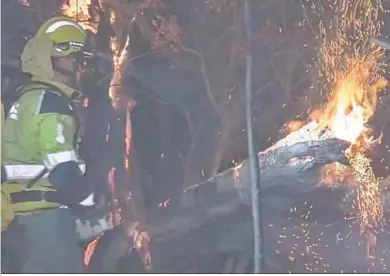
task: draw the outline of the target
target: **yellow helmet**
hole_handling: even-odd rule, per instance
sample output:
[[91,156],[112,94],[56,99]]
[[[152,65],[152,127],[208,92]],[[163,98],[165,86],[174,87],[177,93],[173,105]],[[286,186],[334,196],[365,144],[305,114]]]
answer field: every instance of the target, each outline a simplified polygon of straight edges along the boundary
[[54,42],[54,48],[52,52],[52,57],[65,57],[78,52],[82,50],[85,44],[87,39],[87,35],[85,31],[77,22],[72,19],[68,17],[62,16],[55,16],[46,21],[40,28],[37,33],[37,35],[43,35],[47,36],[50,40]]
[[22,71],[36,77],[49,80],[52,79],[54,73],[52,65],[52,58],[68,57],[68,56],[72,57],[73,55],[87,57],[93,57],[93,54],[85,51],[84,47],[87,40],[87,34],[79,24],[71,18],[63,16],[56,16],[49,19],[40,27],[35,36],[30,39],[25,46],[21,57],[22,65]]

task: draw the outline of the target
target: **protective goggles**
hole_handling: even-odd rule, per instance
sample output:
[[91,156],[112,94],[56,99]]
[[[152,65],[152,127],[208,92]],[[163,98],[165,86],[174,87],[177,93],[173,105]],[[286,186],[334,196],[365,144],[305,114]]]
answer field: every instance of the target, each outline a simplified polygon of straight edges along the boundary
[[58,43],[54,45],[54,49],[59,52],[66,51],[70,49],[70,48],[74,48],[78,50],[77,51],[78,54],[82,59],[93,58],[95,57],[95,54],[91,52],[86,50],[84,47],[85,45],[82,43],[71,41],[68,42]]

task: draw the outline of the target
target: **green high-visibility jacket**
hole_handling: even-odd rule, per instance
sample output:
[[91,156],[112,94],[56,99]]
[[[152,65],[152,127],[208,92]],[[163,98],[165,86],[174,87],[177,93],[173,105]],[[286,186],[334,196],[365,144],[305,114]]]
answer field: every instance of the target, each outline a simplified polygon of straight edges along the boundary
[[[46,167],[47,172],[29,189],[33,191],[56,191],[48,180],[49,172],[61,163],[71,161],[77,162],[83,174],[85,170],[85,164],[78,154],[75,143],[76,137],[76,123],[70,103],[70,97],[74,90],[60,83],[33,78],[33,81],[39,81],[39,84],[33,82],[21,90],[21,96],[11,107],[7,115],[2,131],[2,163],[5,168],[7,179],[2,185],[2,190],[10,194],[24,190],[29,182],[42,172]],[[15,214],[24,214],[47,208],[55,208],[60,204],[41,201],[12,204]]]

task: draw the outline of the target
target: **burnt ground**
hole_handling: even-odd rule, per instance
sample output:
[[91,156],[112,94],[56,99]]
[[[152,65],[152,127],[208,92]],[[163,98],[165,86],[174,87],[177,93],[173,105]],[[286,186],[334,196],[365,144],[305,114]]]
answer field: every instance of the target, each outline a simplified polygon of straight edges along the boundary
[[[387,229],[377,235],[377,243],[374,254],[375,259],[368,261],[365,257],[365,246],[358,227],[339,207],[340,195],[330,189],[325,189],[296,197],[290,207],[281,211],[273,205],[266,203],[264,210],[264,233],[265,271],[272,273],[303,273],[307,272],[348,273],[360,272],[361,273],[373,272],[381,273],[390,272],[389,234]],[[246,205],[241,205],[235,211],[211,220],[182,235],[177,235],[160,241],[158,236],[152,240],[152,255],[155,273],[240,273],[253,271],[253,240],[251,208]],[[281,199],[273,198],[267,202],[277,202]]]

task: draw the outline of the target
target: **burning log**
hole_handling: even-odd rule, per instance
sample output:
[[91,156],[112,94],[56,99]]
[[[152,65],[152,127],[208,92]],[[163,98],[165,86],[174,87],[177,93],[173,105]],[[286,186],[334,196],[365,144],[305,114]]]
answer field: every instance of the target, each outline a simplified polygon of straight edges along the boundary
[[[305,194],[320,187],[321,178],[320,171],[325,165],[339,163],[348,166],[352,160],[345,150],[350,149],[351,143],[337,138],[329,128],[324,128],[314,120],[302,127],[297,131],[291,133],[266,150],[259,153],[262,187],[265,195],[272,193],[287,193],[291,199],[296,194]],[[198,205],[195,212],[188,212],[182,217],[177,217],[164,223],[164,225],[154,225],[150,227],[150,234],[162,237],[169,232],[168,236],[182,235],[183,233],[200,226],[217,217],[228,214],[233,214],[239,207],[241,203],[250,204],[250,188],[248,176],[247,160],[239,165],[214,176],[210,179],[186,189],[182,199],[183,205],[193,206],[202,194],[202,189],[208,189],[207,187],[214,185],[220,197],[230,198],[226,194],[235,194],[239,196],[219,204],[213,203],[211,207]],[[357,192],[358,185],[328,185],[329,188],[339,187],[345,189],[341,192],[346,192],[349,196],[337,203],[343,209],[347,208],[352,212],[353,202],[356,197],[351,195]],[[390,202],[388,194],[383,188],[387,186],[390,191],[389,178],[379,184],[382,188],[381,195],[386,207]]]
[[[348,148],[350,144],[333,136],[329,129],[321,129],[318,123],[313,121],[304,126],[297,131],[290,134],[276,143],[265,151],[259,153],[260,166],[262,186],[265,192],[270,189],[283,186],[289,189],[295,189],[307,192],[310,189],[314,189],[317,185],[318,181],[313,181],[312,185],[302,184],[302,181],[275,181],[275,180],[288,177],[299,180],[300,176],[305,175],[305,180],[308,180],[310,175],[309,171],[324,165],[337,162],[348,165],[348,161],[343,151]],[[249,191],[247,159],[239,165],[221,173],[199,184],[189,187],[185,192],[183,200],[189,202],[195,198],[198,189],[202,189],[203,186],[214,182],[217,187],[218,193],[236,191],[242,196],[247,195]]]
[[[345,165],[349,162],[344,151],[351,146],[349,142],[335,138],[329,129],[323,128],[317,122],[313,121],[296,131],[291,133],[266,150],[259,153],[261,177],[263,191],[268,199],[270,193],[276,194],[281,193],[288,194],[290,199],[295,199],[294,194],[306,194],[320,187],[325,188],[319,184],[321,180],[320,170],[327,164],[341,163]],[[214,196],[212,204],[197,204],[196,208],[192,208],[184,212],[184,216],[177,216],[171,219],[165,220],[161,223],[149,225],[148,229],[151,235],[159,240],[171,239],[183,235],[193,229],[201,226],[224,215],[232,215],[244,204],[250,204],[250,186],[248,176],[247,160],[239,165],[221,173],[203,182],[188,188],[183,195],[182,202],[184,206],[194,206],[203,194],[202,189],[209,191],[208,187],[215,185],[218,195]],[[350,196],[344,201],[336,202],[343,210],[347,206],[352,207],[351,201],[356,197]],[[345,188],[347,193],[351,194],[357,190],[355,185],[338,185],[341,188]],[[283,209],[287,204],[280,202],[278,208]],[[329,185],[328,188],[335,188],[337,185]]]

